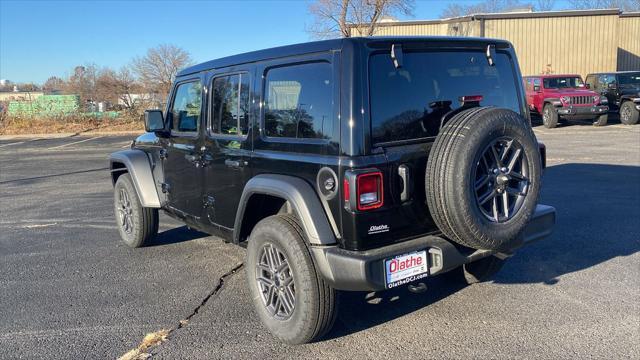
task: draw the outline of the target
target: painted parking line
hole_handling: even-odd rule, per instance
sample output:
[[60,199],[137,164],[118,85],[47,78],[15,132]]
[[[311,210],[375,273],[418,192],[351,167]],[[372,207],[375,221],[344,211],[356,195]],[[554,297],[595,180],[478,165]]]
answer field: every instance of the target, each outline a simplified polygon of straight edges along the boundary
[[95,137],[82,140],[74,142],[68,143],[61,145],[48,148],[48,150],[58,149],[61,148],[77,144],[82,143],[93,140],[99,139],[105,137],[103,136],[97,136],[99,137]]
[[14,145],[21,144],[25,142],[26,141],[18,141],[20,142],[16,142],[0,145],[0,148],[9,146]]

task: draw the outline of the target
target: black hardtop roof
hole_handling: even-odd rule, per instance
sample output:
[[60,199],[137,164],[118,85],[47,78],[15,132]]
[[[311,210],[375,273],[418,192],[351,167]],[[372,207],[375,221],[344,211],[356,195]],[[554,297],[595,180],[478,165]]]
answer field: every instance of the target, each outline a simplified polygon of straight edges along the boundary
[[484,38],[462,37],[436,36],[397,36],[391,37],[382,36],[378,37],[355,37],[326,40],[295,44],[265,49],[234,55],[204,62],[184,69],[178,73],[178,77],[209,70],[260,61],[291,56],[336,50],[341,50],[346,42],[364,44],[386,43],[394,41],[413,42],[427,41],[438,42],[476,42],[500,44],[502,46],[510,46],[510,43],[504,40]]
[[636,73],[640,73],[640,70],[629,70],[627,71],[620,71],[604,72],[590,73],[586,76],[593,75],[610,75],[625,74]]

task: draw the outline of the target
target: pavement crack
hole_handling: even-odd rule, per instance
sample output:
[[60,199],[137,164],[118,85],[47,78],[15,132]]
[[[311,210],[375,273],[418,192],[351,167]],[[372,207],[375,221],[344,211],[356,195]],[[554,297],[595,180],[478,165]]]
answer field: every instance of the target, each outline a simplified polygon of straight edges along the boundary
[[190,314],[183,319],[179,321],[177,325],[169,329],[163,329],[146,335],[138,346],[118,358],[118,360],[139,360],[146,359],[152,356],[149,352],[153,349],[158,347],[169,340],[173,333],[187,326],[190,320],[199,313],[202,308],[207,304],[209,300],[219,293],[223,289],[226,279],[234,275],[243,267],[244,263],[239,263],[220,277],[216,285],[203,299],[198,306],[197,305]]

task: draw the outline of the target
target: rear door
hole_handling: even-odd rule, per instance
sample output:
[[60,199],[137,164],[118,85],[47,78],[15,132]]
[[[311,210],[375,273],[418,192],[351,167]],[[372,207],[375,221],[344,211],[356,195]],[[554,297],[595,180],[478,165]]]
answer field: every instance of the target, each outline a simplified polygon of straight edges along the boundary
[[228,230],[233,229],[236,212],[238,208],[244,185],[250,177],[250,155],[252,150],[251,131],[254,95],[252,91],[253,81],[253,69],[249,67],[240,67],[223,71],[213,72],[209,78],[208,111],[207,123],[202,149],[202,159],[203,163],[202,178],[203,187],[202,192],[205,222],[216,225]]
[[200,197],[201,184],[199,175],[201,171],[198,167],[198,147],[200,140],[203,95],[201,77],[196,77],[176,83],[167,114],[167,120],[171,128],[169,137],[166,141],[165,151],[162,155],[166,187],[168,191],[168,205],[180,215],[197,219],[201,214],[202,203]]

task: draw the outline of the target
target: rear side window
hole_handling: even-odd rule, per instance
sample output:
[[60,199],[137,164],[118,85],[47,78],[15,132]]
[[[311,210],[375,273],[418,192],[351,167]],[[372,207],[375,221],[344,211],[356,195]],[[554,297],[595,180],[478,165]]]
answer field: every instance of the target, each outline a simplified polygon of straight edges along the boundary
[[172,114],[172,130],[182,132],[196,132],[200,121],[201,111],[201,98],[202,87],[200,82],[191,82],[178,85],[175,94],[171,112]]
[[489,105],[505,108],[520,112],[516,79],[509,56],[503,53],[497,53],[495,66],[489,66],[484,54],[480,51],[458,52],[448,51],[438,52],[409,52],[404,54],[403,66],[396,69],[393,64],[389,53],[375,54],[371,56],[369,65],[372,139],[374,143],[379,143],[436,136],[439,130],[441,117],[448,112],[461,106],[459,98],[463,96],[481,95],[484,99],[479,103],[484,106]]
[[324,62],[317,62],[273,68],[267,71],[264,91],[265,97],[264,124],[266,136],[271,137],[320,139],[329,137],[333,130],[332,101],[333,97],[332,70],[331,64]]
[[214,78],[213,85],[213,105],[212,109],[210,131],[215,134],[234,135],[246,135],[248,131],[249,117],[249,75],[245,73],[218,77]]

